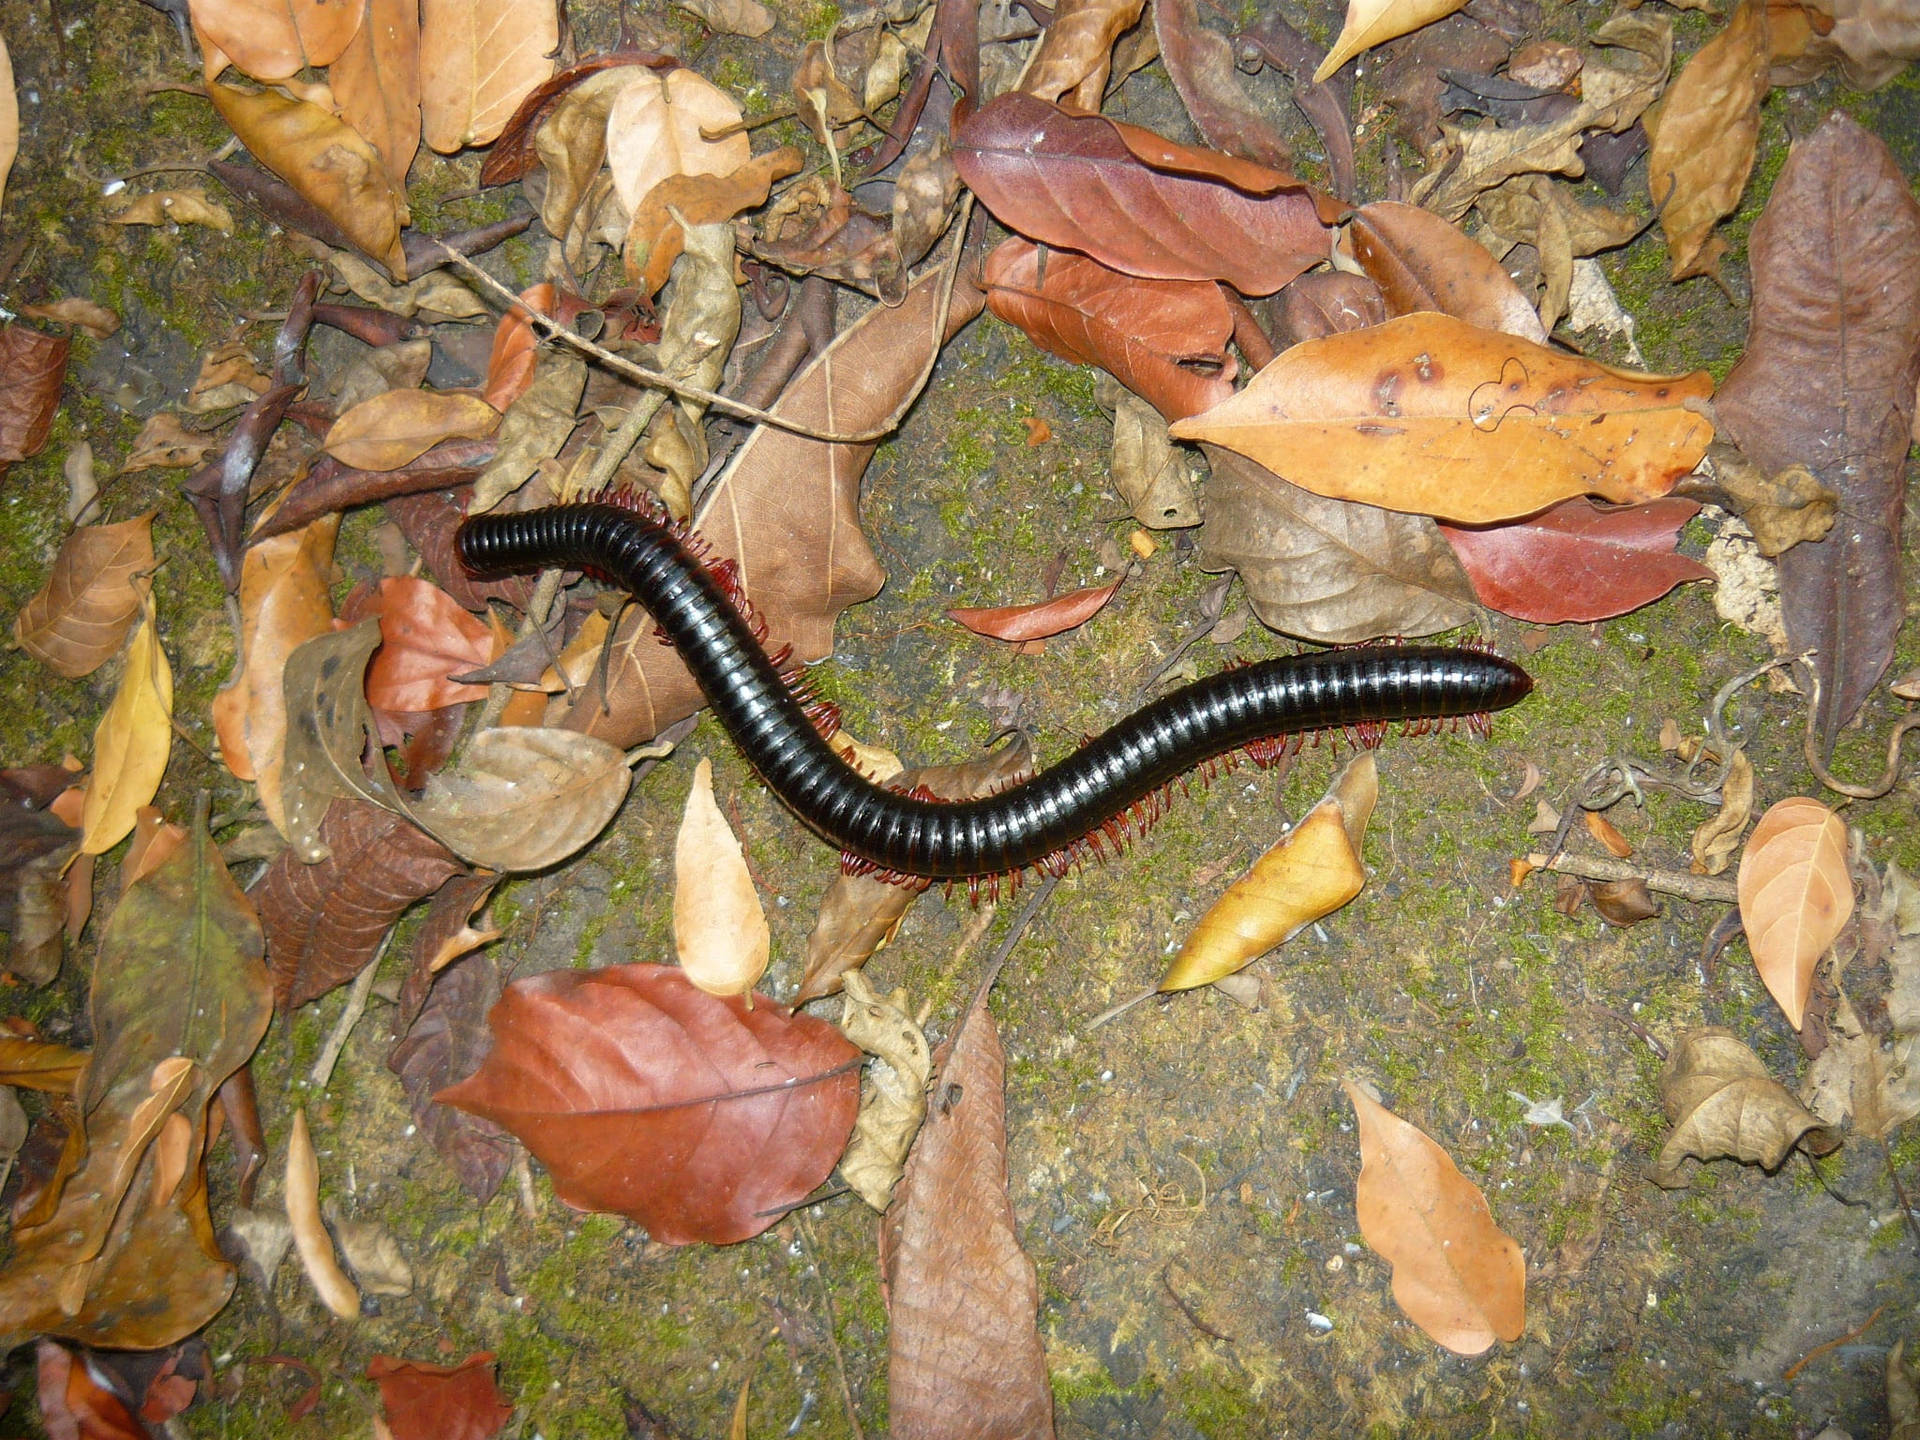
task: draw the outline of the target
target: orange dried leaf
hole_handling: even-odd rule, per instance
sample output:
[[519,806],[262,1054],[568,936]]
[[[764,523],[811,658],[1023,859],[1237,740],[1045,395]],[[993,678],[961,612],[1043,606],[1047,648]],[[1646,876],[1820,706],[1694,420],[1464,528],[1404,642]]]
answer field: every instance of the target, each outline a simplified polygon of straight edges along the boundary
[[1107,604],[1119,587],[1122,576],[1106,585],[1081,589],[1049,600],[1026,605],[992,608],[957,608],[948,610],[949,617],[979,635],[1011,642],[1033,641],[1059,634],[1083,624]]
[[419,47],[424,140],[436,151],[449,154],[464,147],[488,144],[500,135],[522,101],[551,76],[560,37],[559,16],[554,0],[423,0]]
[[[242,70],[257,79],[270,81],[288,79],[306,66],[321,67],[335,62],[360,28],[364,6],[339,0],[190,0],[190,12],[197,31]],[[209,69],[210,80],[218,72]]]
[[1402,1312],[1440,1345],[1460,1355],[1480,1355],[1498,1340],[1518,1341],[1525,1324],[1525,1259],[1519,1245],[1495,1225],[1484,1195],[1458,1169],[1447,1152],[1422,1131],[1393,1114],[1349,1080],[1342,1084],[1356,1111],[1363,1164],[1356,1187],[1356,1210],[1362,1236],[1393,1267],[1392,1292]]
[[497,656],[498,642],[494,631],[431,582],[413,576],[388,577],[381,582],[377,605],[382,643],[366,673],[366,696],[376,708],[400,712],[438,709],[486,697],[486,686],[458,683],[449,677],[489,665]]
[[715,800],[710,761],[704,758],[697,764],[675,845],[674,937],[677,956],[690,981],[705,992],[723,997],[750,993],[769,963],[770,932],[740,845]]
[[1298,345],[1280,355],[1230,400],[1170,427],[1175,438],[1211,441],[1254,459],[1283,478],[1317,494],[1474,525],[1523,516],[1585,492],[1626,504],[1658,497],[1698,463],[1714,433],[1701,405],[1713,392],[1707,373],[1665,378],[1618,370],[1435,313],[1420,313]]
[[440,441],[453,438],[482,438],[493,433],[500,423],[500,412],[478,397],[468,394],[395,388],[357,404],[336,420],[323,443],[327,452],[347,467],[378,472],[395,470],[417,458]]
[[[377,149],[395,186],[403,188],[421,136],[419,45],[419,8],[417,0],[365,0],[365,19],[327,76],[340,116]],[[363,0],[348,0],[344,8],[359,9]]]
[[556,302],[555,287],[549,282],[544,282],[521,292],[521,305],[506,311],[497,325],[484,383],[483,398],[489,406],[503,414],[532,385],[538,355],[539,335],[529,316],[529,311],[550,317]]
[[1631,842],[1609,821],[1597,811],[1585,811],[1584,815],[1585,825],[1589,832],[1609,853],[1618,858],[1626,858],[1632,855],[1633,848]]
[[1816,966],[1853,913],[1854,895],[1846,859],[1846,827],[1842,820],[1817,800],[1797,796],[1778,802],[1763,815],[1748,841],[1739,868],[1737,886],[1741,916],[1759,975],[1796,1030],[1801,1026]]

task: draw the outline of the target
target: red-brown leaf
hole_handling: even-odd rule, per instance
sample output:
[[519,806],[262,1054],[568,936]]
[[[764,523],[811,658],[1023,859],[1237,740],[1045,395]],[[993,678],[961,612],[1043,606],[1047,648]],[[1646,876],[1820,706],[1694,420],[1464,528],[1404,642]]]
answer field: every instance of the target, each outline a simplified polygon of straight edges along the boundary
[[558,970],[515,982],[490,1017],[496,1045],[477,1074],[436,1098],[499,1122],[522,1140],[549,1169],[557,1195],[576,1208],[624,1213],[664,1244],[729,1243],[758,1235],[826,1178],[843,1150],[859,1105],[858,1050],[825,1022],[786,1011],[763,996],[721,998],[699,991],[676,966],[628,965],[593,972]]
[[412,903],[436,891],[447,878],[463,869],[444,847],[409,822],[365,801],[335,800],[321,825],[321,840],[332,852],[326,861],[306,866],[288,849],[275,858],[252,891],[267,938],[268,963],[274,978],[276,1003],[290,1010],[353,978],[374,957],[388,929]]
[[891,1440],[1037,1440],[1054,1435],[1049,1374],[1037,1326],[1038,1290],[1035,1267],[1020,1245],[1008,1192],[1004,1115],[1004,1054],[991,1016],[983,1004],[965,1020],[957,1042],[940,1046],[926,1120],[881,1226],[882,1263],[891,1299],[889,1417]]
[[472,496],[472,484],[461,484],[450,490],[438,490],[389,498],[382,507],[421,557],[428,573],[465,609],[485,614],[490,599],[499,599],[523,611],[530,600],[535,580],[529,576],[511,576],[496,580],[476,580],[468,575],[457,554],[454,537]]
[[46,443],[60,399],[70,347],[68,338],[48,335],[28,326],[0,323],[0,467],[36,454]]
[[494,1353],[481,1351],[453,1366],[438,1366],[376,1353],[365,1372],[379,1387],[386,1423],[394,1440],[488,1440],[502,1429],[514,1411],[499,1392],[493,1377]]
[[1213,152],[1196,150],[1100,116],[1069,114],[1033,96],[1008,92],[981,109],[954,131],[954,161],[962,177],[1001,222],[1040,242],[1080,250],[1124,272],[1157,279],[1223,280],[1249,295],[1268,295],[1328,255],[1329,237],[1312,190],[1290,176]]
[[249,545],[302,527],[320,516],[377,501],[468,484],[477,477],[499,447],[494,439],[455,439],[438,443],[408,465],[387,471],[370,471],[345,465],[324,454],[289,489],[279,505],[253,529]]
[[1519,523],[1480,528],[1439,527],[1463,566],[1482,605],[1539,624],[1594,621],[1626,613],[1659,598],[1678,583],[1713,578],[1710,569],[1674,550],[1680,528],[1699,510],[1695,502],[1669,497],[1626,508],[1601,507],[1584,498],[1572,499]]
[[461,684],[448,678],[489,664],[496,656],[494,635],[487,625],[462,609],[452,597],[426,580],[402,576],[382,579],[377,604],[365,613],[379,614],[383,642],[366,672],[366,695],[377,709],[401,712],[426,711],[486,698],[486,687]]
[[1217,282],[1148,280],[1122,273],[1080,254],[1042,249],[1019,237],[1009,237],[988,258],[984,274],[988,306],[996,316],[1021,328],[1036,343],[1061,357],[1102,367],[1172,420],[1199,413],[1230,395],[1235,364],[1225,349],[1234,321]]
[[1025,605],[991,608],[955,608],[947,612],[950,617],[976,634],[1012,642],[1024,642],[1049,637],[1077,627],[1098,612],[1112,598],[1122,580],[1118,577],[1107,585],[1085,588],[1044,601]]
[[487,1118],[435,1102],[435,1093],[474,1074],[486,1053],[489,1042],[485,1016],[500,994],[497,966],[487,954],[473,954],[453,964],[435,978],[424,1005],[407,1034],[391,1051],[386,1064],[401,1080],[411,1112],[422,1136],[452,1167],[462,1187],[482,1206],[494,1196],[512,1163],[515,1147],[507,1132]]

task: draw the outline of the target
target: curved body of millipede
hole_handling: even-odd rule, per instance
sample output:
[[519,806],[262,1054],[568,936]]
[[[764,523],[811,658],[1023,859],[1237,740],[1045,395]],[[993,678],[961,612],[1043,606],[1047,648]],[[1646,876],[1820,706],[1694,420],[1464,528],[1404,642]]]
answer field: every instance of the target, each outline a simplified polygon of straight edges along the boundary
[[1390,645],[1280,658],[1234,668],[1184,687],[1142,708],[1037,776],[984,799],[951,802],[891,790],[862,776],[827,743],[836,721],[808,697],[779,657],[767,654],[761,628],[723,568],[709,565],[677,526],[656,515],[612,504],[588,503],[467,519],[458,532],[459,557],[476,576],[560,567],[593,569],[627,587],[678,651],[722,725],[748,760],[795,815],[857,864],[904,879],[977,880],[1042,868],[1056,873],[1149,818],[1166,786],[1196,767],[1243,748],[1262,758],[1280,753],[1286,737],[1327,729],[1375,736],[1389,723],[1481,717],[1522,700],[1533,684],[1521,667],[1499,656],[1468,648]]

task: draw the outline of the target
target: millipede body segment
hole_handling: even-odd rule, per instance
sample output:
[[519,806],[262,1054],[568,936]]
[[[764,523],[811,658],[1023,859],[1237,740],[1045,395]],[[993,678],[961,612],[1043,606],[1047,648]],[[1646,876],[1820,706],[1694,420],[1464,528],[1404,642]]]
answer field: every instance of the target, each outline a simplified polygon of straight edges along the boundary
[[986,798],[951,803],[893,791],[862,776],[827,743],[832,729],[762,642],[759,626],[735,596],[727,574],[716,574],[670,521],[615,504],[588,503],[466,519],[457,534],[460,559],[477,576],[566,566],[596,570],[628,588],[678,652],[740,751],[797,817],[853,860],[900,877],[958,880],[1005,875],[1036,867],[1058,870],[1099,845],[1184,773],[1239,749],[1276,755],[1283,738],[1326,728],[1374,735],[1390,723],[1478,716],[1513,705],[1533,688],[1528,674],[1509,660],[1474,649],[1431,646],[1373,646],[1275,659],[1226,670],[1148,704],[1034,778]]

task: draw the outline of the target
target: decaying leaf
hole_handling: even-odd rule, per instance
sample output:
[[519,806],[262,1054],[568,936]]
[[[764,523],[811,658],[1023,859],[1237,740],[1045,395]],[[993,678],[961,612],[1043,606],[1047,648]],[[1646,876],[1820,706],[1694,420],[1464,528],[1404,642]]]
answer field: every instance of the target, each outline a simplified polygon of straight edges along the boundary
[[765,203],[773,182],[801,170],[804,161],[797,147],[785,146],[758,156],[725,175],[704,173],[670,175],[652,186],[633,213],[622,252],[628,279],[638,281],[650,296],[661,289],[685,243],[684,226],[720,223]]
[[560,42],[558,8],[553,0],[423,0],[420,23],[419,56],[424,139],[432,149],[449,155],[465,146],[486,145],[500,135],[522,101],[553,73],[552,58]]
[[386,1064],[401,1080],[415,1124],[431,1146],[451,1165],[463,1189],[483,1206],[498,1191],[517,1151],[510,1134],[488,1119],[433,1101],[435,1093],[475,1073],[490,1046],[485,1014],[500,997],[499,974],[490,956],[475,953],[451,964],[436,978],[424,1004],[404,1038],[392,1049]]
[[4,202],[7,181],[17,156],[19,144],[19,115],[11,60],[4,38],[0,36],[0,203]]
[[1465,0],[1350,0],[1341,32],[1313,75],[1315,84],[1325,82],[1348,61],[1367,50],[1440,19],[1460,9]]
[[373,1356],[366,1373],[379,1386],[386,1429],[393,1440],[490,1440],[511,1420],[513,1408],[499,1392],[494,1375],[494,1353],[481,1351],[450,1367],[404,1360],[382,1354]]
[[826,1023],[743,997],[715,997],[700,990],[676,967],[629,965],[594,971],[557,970],[512,983],[490,1017],[496,1043],[478,1074],[436,1097],[512,1130],[549,1169],[556,1193],[573,1207],[626,1214],[662,1244],[731,1243],[761,1233],[827,1176],[844,1146],[858,1107],[857,1049]]
[[960,1433],[986,1440],[1052,1440],[1053,1396],[1037,1322],[1038,1284],[1033,1263],[1021,1248],[1007,1181],[1004,1053],[991,1013],[982,1002],[969,1011],[958,1034],[935,1053],[936,1078],[925,1122],[881,1227],[881,1260],[890,1300],[889,1433],[893,1440],[940,1440]]
[[1910,1036],[1901,1036],[1890,1045],[1864,1025],[1848,997],[1842,992],[1827,1020],[1827,1044],[1809,1067],[1801,1092],[1802,1100],[1824,1125],[1836,1129],[1846,1124],[1869,1139],[1882,1140],[1920,1111],[1920,1086],[1907,1073],[1914,1057]]
[[1290,481],[1317,493],[1475,525],[1522,516],[1586,492],[1623,504],[1657,498],[1697,464],[1714,432],[1699,402],[1711,395],[1710,376],[1659,377],[1612,369],[1438,314],[1422,313],[1296,346],[1269,365],[1229,401],[1171,427],[1175,438],[1210,441],[1246,455]]
[[110,308],[80,296],[67,296],[45,303],[21,305],[20,313],[28,318],[51,323],[68,325],[94,339],[105,339],[118,332],[121,322],[119,315]]
[[1802,464],[1794,464],[1770,477],[1731,446],[1717,443],[1710,450],[1715,500],[1733,510],[1752,532],[1754,544],[1762,556],[1777,557],[1800,542],[1820,541],[1830,532],[1837,519],[1839,497]]
[[673,924],[676,955],[689,980],[702,991],[719,996],[747,995],[765,972],[770,957],[770,932],[740,844],[713,796],[711,762],[703,757],[696,767],[675,846]]
[[1576,260],[1631,243],[1643,230],[1646,222],[1636,215],[1579,200],[1574,186],[1537,174],[1514,177],[1478,196],[1477,208],[1493,237],[1536,247],[1544,290],[1537,303],[1542,327],[1551,331],[1571,309]]
[[1050,102],[1065,102],[1074,110],[1093,113],[1101,107],[1110,74],[1111,53],[1116,40],[1139,20],[1145,0],[1062,0],[1043,36],[1037,52],[1029,62],[1021,89]]
[[1135,519],[1150,529],[1184,528],[1198,525],[1201,520],[1193,473],[1186,450],[1173,446],[1165,419],[1144,400],[1115,386],[1113,457],[1109,475],[1114,488],[1126,502]]
[[391,576],[383,579],[372,609],[379,617],[382,644],[366,674],[366,696],[375,708],[396,712],[414,712],[438,709],[485,698],[485,687],[465,684],[450,678],[491,663],[504,647],[504,639],[432,583],[414,576]]
[[1209,144],[1247,160],[1281,170],[1291,170],[1292,152],[1269,118],[1253,102],[1239,82],[1232,43],[1222,35],[1201,25],[1197,0],[1153,0],[1152,23],[1164,65],[1198,131]]
[[1392,315],[1402,315],[1425,311],[1446,313],[1485,329],[1505,332],[1544,345],[1548,336],[1534,308],[1491,254],[1453,224],[1425,208],[1383,200],[1360,208],[1351,217],[1347,241],[1360,268],[1378,284]]
[[599,836],[624,799],[631,779],[624,754],[609,743],[577,732],[518,726],[485,730],[475,737],[453,771],[429,776],[424,794],[410,809],[415,819],[465,860],[498,872],[526,872],[544,869],[563,860]]
[[67,337],[49,335],[30,326],[0,321],[0,468],[38,453],[47,442],[60,400],[71,344]]
[[161,646],[152,595],[141,595],[142,616],[127,646],[125,665],[116,691],[94,732],[93,763],[82,814],[81,852],[95,856],[111,848],[133,830],[138,810],[152,801],[168,764],[172,738],[173,677],[171,667]]
[[[752,160],[750,139],[737,127],[742,117],[738,103],[725,91],[694,71],[682,67],[665,73],[635,68],[613,99],[606,122],[606,155],[616,192],[628,214],[633,214],[653,187],[672,175],[729,175]],[[707,140],[702,131],[733,131],[720,140]]]
[[884,996],[873,990],[863,974],[855,970],[845,975],[845,998],[840,1023],[841,1033],[875,1058],[864,1081],[861,1106],[852,1137],[839,1165],[843,1179],[877,1212],[885,1212],[927,1108],[926,1088],[931,1074],[932,1059],[927,1039],[908,1011],[904,987]]
[[1712,234],[1716,223],[1736,208],[1753,164],[1760,125],[1760,104],[1768,90],[1769,47],[1766,0],[1742,0],[1731,12],[1725,29],[1708,41],[1687,63],[1667,91],[1652,129],[1647,181],[1672,253],[1672,279],[1715,274],[1727,244]]
[[338,1319],[356,1320],[360,1313],[360,1296],[352,1281],[338,1263],[332,1238],[321,1215],[318,1164],[304,1109],[296,1109],[287,1145],[285,1200],[293,1241],[303,1267],[319,1298]]
[[375,1295],[402,1296],[412,1293],[414,1286],[413,1271],[392,1231],[380,1221],[371,1219],[350,1219],[338,1213],[336,1204],[330,1200],[322,1204],[322,1215],[337,1244],[339,1253],[362,1290]]
[[[1776,64],[1771,78],[1776,85],[1799,84],[1837,64],[1851,86],[1862,91],[1880,89],[1899,75],[1913,59],[1920,59],[1920,19],[1904,0],[1816,0],[1810,4],[1769,10]],[[1794,30],[1798,19],[1800,34],[1790,37],[1778,32]]]
[[1779,801],[1762,816],[1749,839],[1738,870],[1739,910],[1758,972],[1795,1029],[1800,1029],[1817,964],[1854,912],[1853,884],[1846,862],[1846,824],[1818,800],[1796,797]]
[[1755,789],[1755,779],[1752,765],[1743,748],[1737,746],[1728,759],[1726,773],[1721,785],[1720,807],[1716,814],[1696,828],[1691,839],[1692,873],[1715,876],[1724,872],[1739,845],[1752,811]]
[[1363,752],[1335,775],[1327,794],[1295,828],[1269,849],[1199,919],[1157,986],[1162,993],[1195,988],[1237,971],[1317,919],[1345,905],[1361,892],[1366,878],[1359,851],[1378,791],[1376,764],[1371,752]]
[[46,583],[17,614],[13,628],[15,642],[65,678],[76,679],[91,673],[117,652],[139,613],[146,580],[155,567],[151,535],[152,513],[113,524],[85,526],[73,532],[62,544]]
[[1816,1157],[1838,1148],[1839,1137],[1821,1125],[1819,1118],[1801,1106],[1786,1089],[1770,1077],[1757,1056],[1730,1031],[1719,1027],[1705,1027],[1680,1034],[1674,1041],[1660,1083],[1662,1099],[1674,1128],[1648,1177],[1667,1189],[1684,1185],[1683,1162],[1690,1156],[1703,1161],[1727,1157],[1773,1170],[1798,1146]]
[[161,411],[149,417],[134,440],[131,452],[118,473],[125,474],[148,468],[189,468],[201,464],[206,452],[217,442],[217,436],[188,431],[171,411]]
[[231,232],[234,226],[233,215],[224,206],[209,199],[204,191],[196,189],[151,191],[136,196],[108,216],[110,223],[122,225],[203,225],[225,234]]
[[420,13],[416,0],[365,0],[365,18],[327,75],[341,117],[378,151],[394,184],[402,190],[421,139]]
[[376,472],[394,470],[411,462],[439,442],[453,438],[482,438],[492,434],[500,422],[500,414],[484,401],[470,394],[394,388],[373,396],[340,416],[328,432],[324,445],[328,453],[347,466]]

